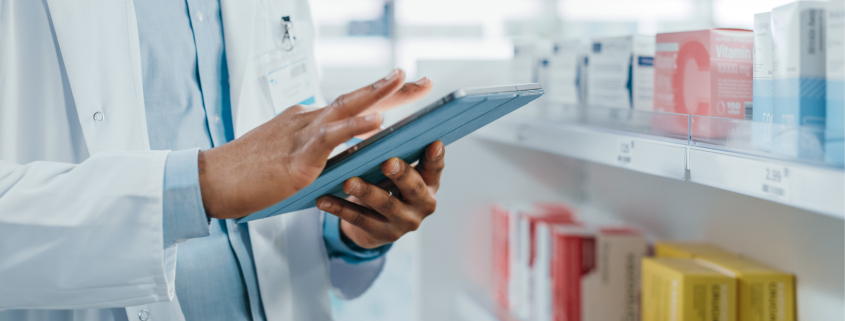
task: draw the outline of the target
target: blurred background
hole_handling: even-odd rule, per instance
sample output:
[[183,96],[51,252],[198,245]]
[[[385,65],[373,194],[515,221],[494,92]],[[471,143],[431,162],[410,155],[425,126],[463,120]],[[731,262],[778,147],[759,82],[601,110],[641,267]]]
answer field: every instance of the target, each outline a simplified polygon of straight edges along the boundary
[[[436,213],[416,232],[401,238],[387,255],[385,270],[366,295],[350,301],[332,300],[336,320],[496,320],[486,296],[491,278],[490,219],[484,209],[492,201],[517,199],[567,201],[582,207],[582,211],[610,213],[644,227],[653,237],[707,241],[730,248],[799,275],[799,314],[803,320],[842,320],[844,308],[843,261],[845,235],[842,220],[714,188],[484,141],[470,137],[447,147],[447,165]],[[717,27],[752,29],[753,15],[791,1],[784,0],[310,0],[318,35],[316,51],[324,95],[328,101],[382,77],[395,67],[404,68],[410,82],[426,75],[434,81],[435,91],[423,101],[385,114],[386,126],[457,88],[507,84],[512,82],[510,59],[514,56],[514,44],[527,39],[588,39],[592,37],[693,30]]]

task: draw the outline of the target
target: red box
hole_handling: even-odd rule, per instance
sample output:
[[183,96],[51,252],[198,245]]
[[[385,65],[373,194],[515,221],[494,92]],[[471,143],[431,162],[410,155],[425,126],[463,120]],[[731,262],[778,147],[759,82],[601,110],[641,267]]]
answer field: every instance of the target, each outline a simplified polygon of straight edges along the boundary
[[507,309],[511,306],[508,297],[508,286],[510,279],[510,232],[511,228],[515,228],[515,217],[516,213],[512,213],[504,207],[498,204],[493,204],[491,209],[492,221],[493,250],[492,255],[493,267],[491,285],[491,290],[494,301],[501,307]]
[[594,233],[590,233],[587,229],[575,227],[555,227],[551,230],[552,252],[550,272],[552,284],[552,309],[553,321],[582,321],[582,278],[596,268],[596,238]]
[[[712,29],[706,30],[657,34],[656,39],[655,72],[654,83],[654,110],[659,111],[726,118],[745,119],[747,111],[750,117],[752,102],[752,64],[753,32],[749,30],[733,29]],[[693,122],[691,130],[698,137],[724,136],[725,132],[714,127],[706,118]],[[660,122],[659,127],[674,133],[684,131],[687,127],[687,123],[665,124]]]

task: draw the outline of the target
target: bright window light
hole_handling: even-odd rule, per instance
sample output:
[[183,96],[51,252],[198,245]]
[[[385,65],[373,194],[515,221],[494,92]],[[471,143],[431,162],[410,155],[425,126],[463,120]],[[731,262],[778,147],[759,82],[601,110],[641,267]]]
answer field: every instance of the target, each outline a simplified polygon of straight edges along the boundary
[[558,5],[558,12],[561,17],[566,20],[582,21],[586,20],[595,21],[639,21],[644,19],[657,20],[679,20],[686,19],[692,16],[694,11],[694,0],[604,0],[600,1],[592,0],[559,0]]
[[311,8],[312,16],[315,25],[344,25],[352,20],[372,20],[380,18],[383,14],[385,2],[382,0],[347,0],[343,1],[333,0],[310,0],[309,3]]
[[768,12],[772,10],[772,8],[793,2],[795,0],[713,0],[713,13],[714,21],[718,27],[726,27],[752,29],[753,25],[753,15],[757,13]]
[[539,0],[521,0],[517,1],[509,0],[396,0],[396,14],[397,22],[405,24],[470,24],[492,20],[500,22],[506,19],[526,19],[536,16],[541,11],[541,4]]

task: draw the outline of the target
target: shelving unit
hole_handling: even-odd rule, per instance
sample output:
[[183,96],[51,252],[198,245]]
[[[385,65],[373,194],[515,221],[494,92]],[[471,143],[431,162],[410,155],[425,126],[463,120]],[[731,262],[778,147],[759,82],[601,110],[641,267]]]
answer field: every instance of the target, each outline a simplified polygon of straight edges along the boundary
[[[483,139],[669,178],[688,181],[796,207],[845,220],[845,173],[842,168],[822,162],[823,154],[805,147],[800,153],[805,157],[785,156],[772,150],[781,151],[788,142],[787,134],[797,132],[804,137],[813,137],[816,128],[784,128],[745,121],[643,111],[571,106],[540,105],[521,115],[510,115],[479,130],[475,135]],[[762,141],[751,133],[766,133],[775,138]],[[805,144],[813,147],[822,144]]]
[[521,117],[510,117],[493,123],[479,130],[476,135],[485,139],[560,155],[589,161],[679,180],[685,180],[687,145],[662,141],[620,133],[577,124],[563,124]]
[[[488,206],[495,202],[524,201],[562,201],[577,207],[585,218],[603,215],[637,226],[655,240],[681,240],[711,243],[796,275],[798,320],[842,320],[845,309],[844,242],[843,187],[845,180],[843,169],[820,161],[819,144],[805,145],[800,157],[787,155],[790,149],[777,150],[776,146],[786,147],[793,137],[817,138],[818,128],[784,128],[746,121],[623,109],[535,104],[520,110],[447,147],[447,165],[438,194],[438,212],[426,219],[425,226],[419,230],[417,279],[420,320],[514,320],[496,307],[488,292],[492,285],[492,224]],[[437,84],[430,97],[442,97],[454,89],[510,83],[508,61],[430,60],[419,63],[418,73],[428,76]],[[780,173],[781,185],[768,184],[773,195],[761,193],[767,170]],[[428,100],[411,107],[424,107]],[[781,197],[773,187],[783,189]]]

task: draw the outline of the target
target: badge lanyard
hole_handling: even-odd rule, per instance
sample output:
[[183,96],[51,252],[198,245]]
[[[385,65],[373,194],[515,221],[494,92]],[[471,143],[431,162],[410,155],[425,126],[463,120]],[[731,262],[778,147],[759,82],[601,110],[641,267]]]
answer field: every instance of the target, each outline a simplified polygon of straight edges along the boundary
[[295,38],[292,34],[293,23],[291,21],[289,16],[282,16],[284,32],[282,38],[282,48],[286,51],[290,51],[294,49],[295,42]]
[[290,16],[281,17],[280,43],[277,42],[276,49],[260,56],[260,70],[264,77],[272,100],[275,113],[279,113],[296,104],[308,106],[314,105],[318,86],[316,70],[312,70],[314,65],[307,37],[304,42],[298,41],[294,33],[293,22]]

